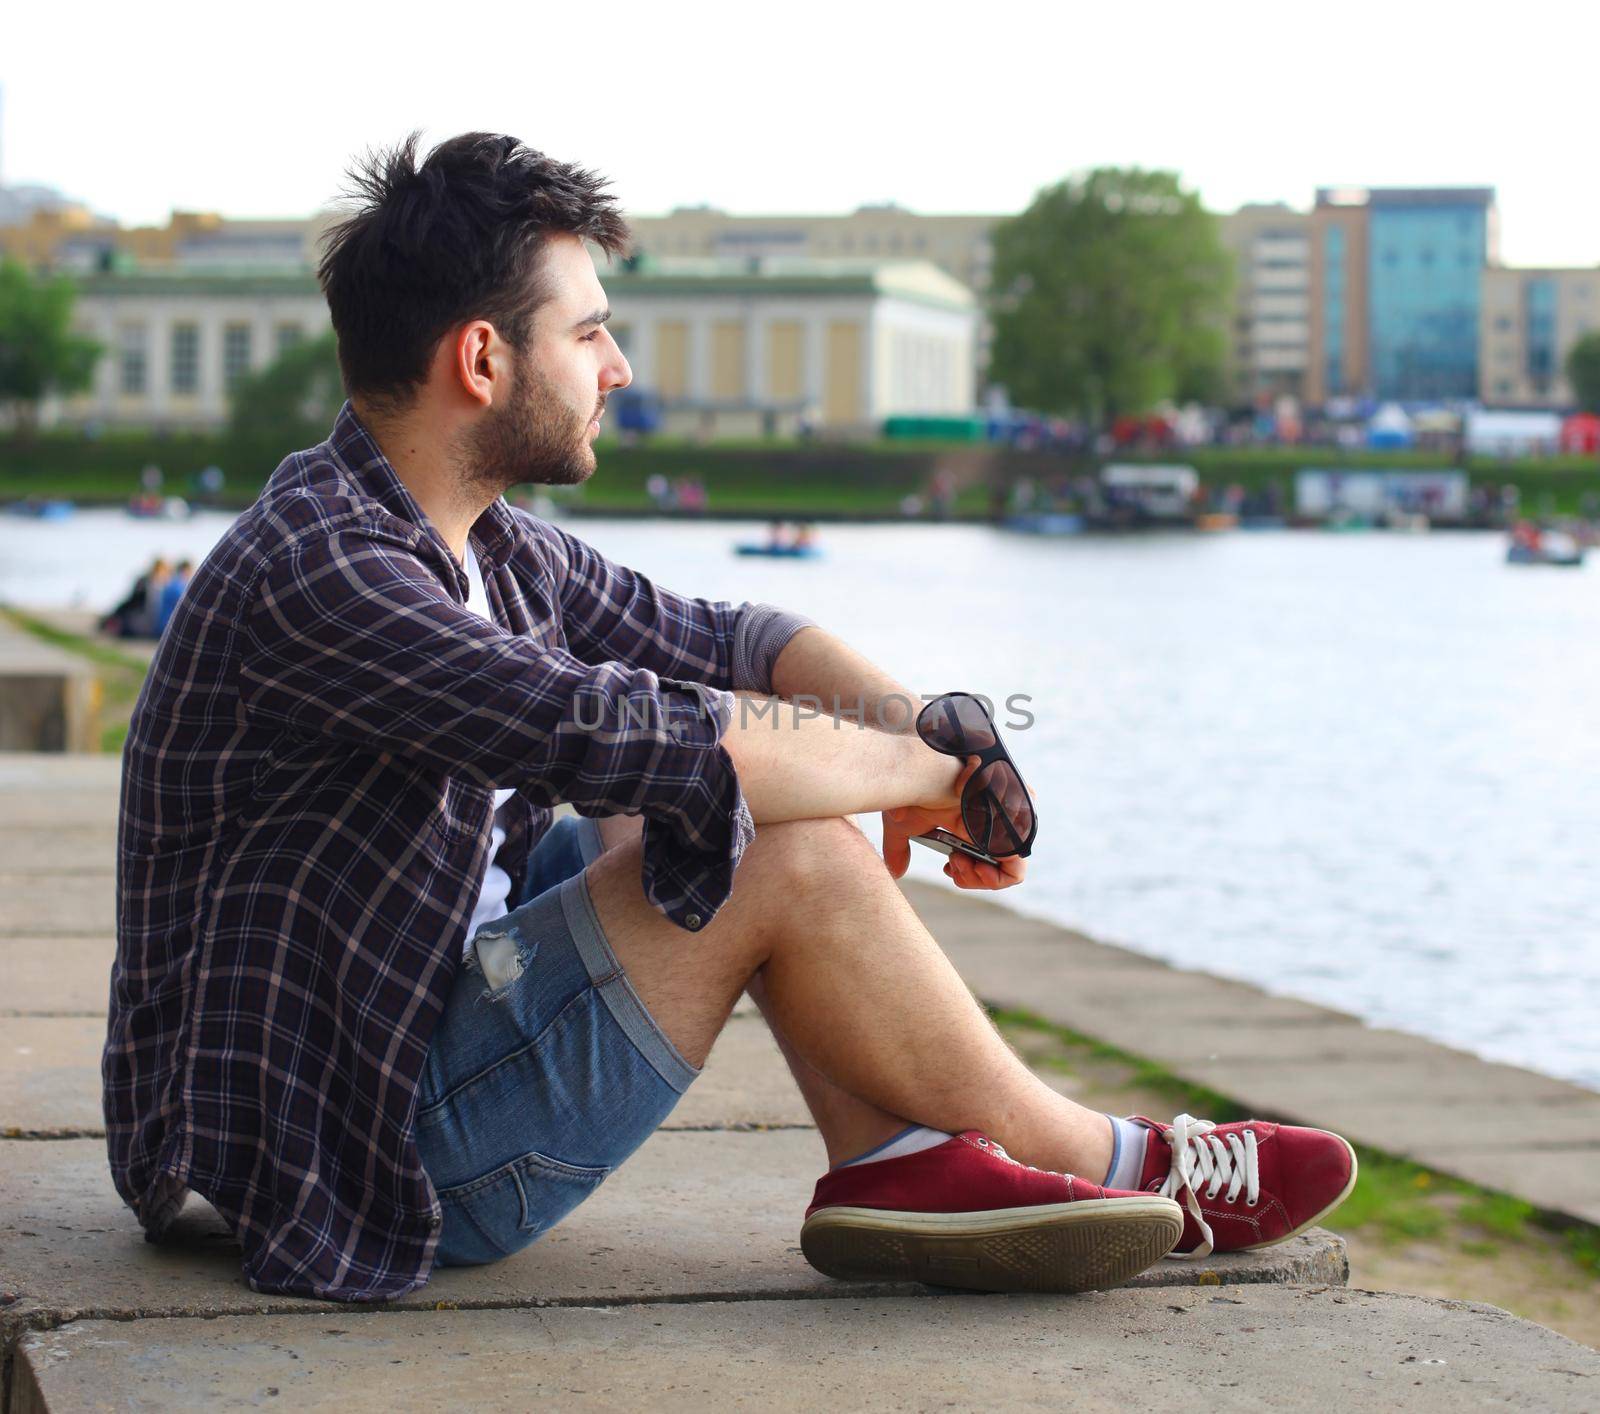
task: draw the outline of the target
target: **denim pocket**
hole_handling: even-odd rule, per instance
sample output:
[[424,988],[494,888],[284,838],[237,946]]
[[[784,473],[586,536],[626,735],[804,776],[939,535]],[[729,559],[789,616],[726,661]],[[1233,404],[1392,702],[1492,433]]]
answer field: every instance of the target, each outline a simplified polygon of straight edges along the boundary
[[595,1191],[612,1170],[571,1165],[538,1153],[530,1153],[468,1184],[437,1193],[445,1219],[437,1254],[447,1266],[493,1262],[517,1252],[555,1225]]

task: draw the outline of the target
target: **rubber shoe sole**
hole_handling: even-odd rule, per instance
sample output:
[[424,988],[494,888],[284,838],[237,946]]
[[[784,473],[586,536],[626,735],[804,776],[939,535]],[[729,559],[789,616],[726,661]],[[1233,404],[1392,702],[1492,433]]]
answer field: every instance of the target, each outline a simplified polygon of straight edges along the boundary
[[898,1211],[839,1206],[820,1209],[806,1220],[801,1231],[801,1250],[813,1267],[828,1276],[852,1281],[916,1281],[943,1286],[984,1291],[1070,1293],[1118,1287],[1165,1256],[1182,1236],[1182,1210],[1169,1198],[1120,1198],[950,1214]]

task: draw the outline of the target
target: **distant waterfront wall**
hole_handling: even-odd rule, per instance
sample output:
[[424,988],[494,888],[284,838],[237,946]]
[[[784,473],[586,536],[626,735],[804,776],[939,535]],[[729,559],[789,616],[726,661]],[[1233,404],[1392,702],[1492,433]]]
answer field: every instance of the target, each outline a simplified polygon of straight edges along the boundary
[[[1095,460],[1058,453],[951,444],[694,444],[659,440],[626,448],[608,440],[598,446],[600,472],[583,490],[582,502],[597,509],[646,507],[645,483],[652,474],[699,477],[707,487],[712,509],[837,512],[893,511],[907,494],[925,494],[936,471],[952,473],[967,512],[982,512],[1023,475],[1040,485],[1094,471]],[[139,490],[139,471],[150,462],[163,468],[168,494],[188,494],[189,477],[214,462],[228,473],[224,503],[247,506],[289,447],[242,448],[217,435],[108,433],[96,439],[65,433],[44,435],[30,448],[0,441],[0,501],[30,495],[107,502],[123,502]],[[1437,454],[1400,452],[1340,454],[1325,448],[1200,448],[1160,453],[1149,459],[1186,462],[1197,467],[1206,486],[1243,485],[1247,491],[1276,483],[1290,502],[1295,471],[1305,467],[1444,469],[1453,463]],[[1600,497],[1600,462],[1570,457],[1503,463],[1480,457],[1464,463],[1475,485],[1517,486],[1525,509],[1539,511],[1547,497],[1556,512],[1575,513],[1585,492]]]

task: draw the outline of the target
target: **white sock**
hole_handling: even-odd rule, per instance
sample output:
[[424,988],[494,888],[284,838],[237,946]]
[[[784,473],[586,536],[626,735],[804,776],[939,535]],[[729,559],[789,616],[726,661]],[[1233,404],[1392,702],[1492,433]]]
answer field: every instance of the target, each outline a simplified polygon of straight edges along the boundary
[[1108,1115],[1113,1131],[1113,1156],[1103,1186],[1109,1189],[1138,1191],[1140,1184],[1147,1150],[1149,1130],[1126,1119]]
[[934,1147],[949,1140],[952,1136],[946,1132],[919,1125],[911,1125],[890,1139],[858,1156],[834,1166],[838,1168],[880,1161],[915,1153]]

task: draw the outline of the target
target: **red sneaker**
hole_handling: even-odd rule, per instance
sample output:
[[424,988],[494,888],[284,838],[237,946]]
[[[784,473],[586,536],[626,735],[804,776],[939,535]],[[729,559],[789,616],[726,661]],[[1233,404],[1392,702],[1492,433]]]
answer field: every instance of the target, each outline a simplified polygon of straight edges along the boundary
[[1356,1155],[1346,1140],[1331,1132],[1251,1120],[1219,1125],[1183,1114],[1166,1126],[1136,1115],[1134,1121],[1151,1129],[1140,1187],[1182,1201],[1186,1208],[1184,1232],[1172,1255],[1197,1256],[1271,1246],[1303,1232],[1338,1207],[1354,1188],[1357,1177]]
[[1169,1197],[1110,1191],[1075,1177],[1021,1164],[980,1132],[970,1129],[919,1153],[831,1170],[819,1180],[802,1228],[801,1248],[808,1261],[825,1275],[852,1280],[916,1280],[945,1286],[997,1291],[1074,1292],[1117,1286],[1156,1262],[1171,1249],[1183,1230],[1182,1212]]

